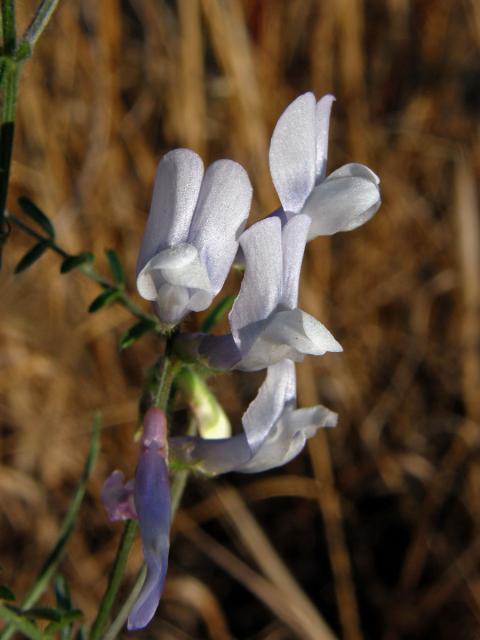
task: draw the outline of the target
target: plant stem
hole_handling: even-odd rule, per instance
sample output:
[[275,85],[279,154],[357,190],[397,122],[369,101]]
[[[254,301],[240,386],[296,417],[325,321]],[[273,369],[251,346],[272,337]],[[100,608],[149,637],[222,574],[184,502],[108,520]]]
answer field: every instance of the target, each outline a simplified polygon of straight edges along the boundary
[[[1,128],[0,131],[0,267],[1,265],[1,254],[2,246],[8,235],[8,228],[5,218],[5,210],[7,199],[14,136],[15,120],[15,111],[19,69],[17,64],[11,60],[5,60],[2,71],[3,99]],[[3,22],[4,28],[5,34],[5,22]]]
[[3,47],[4,51],[7,55],[11,54],[15,51],[16,45],[15,9],[15,0],[2,0],[1,3],[2,25]]
[[90,633],[90,640],[97,640],[104,637],[103,632],[108,620],[109,614],[121,583],[129,553],[135,539],[138,523],[134,520],[128,520],[125,526],[113,567],[110,573],[108,585]]
[[[37,579],[25,598],[22,603],[22,608],[30,608],[40,597],[47,587],[50,580],[55,572],[69,538],[74,528],[77,516],[85,494],[87,483],[92,471],[98,452],[99,446],[100,418],[97,414],[94,419],[92,433],[88,455],[79,484],[61,527],[57,541],[40,571]],[[0,640],[7,640],[14,632],[14,628],[8,625],[0,634]]]
[[11,634],[17,629],[21,631],[28,638],[35,640],[42,640],[44,636],[41,630],[26,618],[22,617],[6,606],[0,604],[0,617],[7,621],[10,626],[6,628],[11,630]]
[[[155,323],[157,332],[166,333],[168,329],[154,315],[145,313],[130,297],[126,291],[119,289],[120,293],[115,302],[120,304],[130,311],[136,317],[142,320],[147,320]],[[64,259],[71,256],[51,239],[44,236],[30,227],[14,214],[7,212],[6,219],[14,224],[24,232],[39,241],[47,242],[49,248]],[[91,264],[84,264],[78,267],[78,268],[85,276],[105,289],[113,288],[117,288],[116,284],[108,280],[102,276],[95,270]]]
[[31,48],[33,48],[46,27],[59,3],[59,0],[43,0],[39,6],[29,26],[24,34],[23,39],[28,42]]

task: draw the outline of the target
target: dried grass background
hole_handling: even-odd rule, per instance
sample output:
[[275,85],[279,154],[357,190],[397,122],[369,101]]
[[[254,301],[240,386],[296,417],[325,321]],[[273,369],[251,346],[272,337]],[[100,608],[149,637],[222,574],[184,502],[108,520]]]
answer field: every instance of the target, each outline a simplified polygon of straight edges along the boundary
[[[120,637],[157,638],[328,639],[335,635],[346,640],[473,639],[480,637],[480,501],[479,218],[480,4],[472,0],[83,0],[63,3],[22,74],[9,207],[16,211],[15,196],[28,195],[53,217],[60,243],[71,252],[93,249],[102,268],[105,248],[116,247],[128,270],[130,287],[134,291],[134,267],[158,158],[172,147],[191,146],[208,162],[226,156],[245,164],[255,188],[252,219],[258,219],[278,206],[266,162],[271,131],[284,106],[304,90],[336,94],[328,169],[349,161],[367,162],[382,178],[383,207],[374,219],[356,232],[310,242],[302,279],[302,306],[325,322],[344,347],[344,353],[304,362],[299,368],[299,398],[303,406],[322,401],[341,415],[339,427],[314,439],[304,454],[283,469],[258,476],[191,482],[172,534],[173,549],[165,594],[155,622],[147,631]],[[49,255],[22,275],[13,276],[13,267],[31,242],[15,230],[8,244],[0,281],[0,579],[24,594],[53,541],[83,465],[94,409],[103,412],[102,450],[76,530],[61,568],[71,584],[74,601],[91,621],[104,588],[121,527],[108,523],[98,499],[103,480],[114,467],[133,473],[136,451],[132,439],[143,372],[155,359],[157,344],[149,338],[120,354],[117,341],[131,319],[116,305],[91,317],[85,311],[98,290],[80,274],[59,275],[57,256]],[[233,377],[216,381],[236,425],[254,390],[250,382]],[[142,559],[138,544],[130,558],[127,581],[131,581]],[[20,24],[27,22],[33,3],[21,3]]]

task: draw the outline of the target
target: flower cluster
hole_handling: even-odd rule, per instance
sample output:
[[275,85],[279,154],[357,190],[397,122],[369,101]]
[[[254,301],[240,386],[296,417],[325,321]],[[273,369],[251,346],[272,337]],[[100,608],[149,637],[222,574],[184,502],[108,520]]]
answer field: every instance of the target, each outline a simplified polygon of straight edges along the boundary
[[334,97],[327,95],[317,102],[313,93],[305,93],[290,104],[277,123],[272,137],[269,159],[271,173],[282,207],[244,231],[253,193],[248,176],[240,165],[227,159],[216,162],[205,172],[199,156],[186,148],[170,152],[159,162],[151,208],[137,264],[137,287],[140,294],[152,302],[161,321],[174,326],[191,311],[206,310],[221,289],[236,256],[245,263],[245,275],[229,316],[230,332],[225,335],[179,334],[175,342],[176,349],[216,370],[266,371],[266,378],[242,419],[242,434],[214,439],[197,436],[168,438],[165,414],[158,408],[150,408],[145,415],[140,457],[134,482],[124,484],[123,475],[116,470],[105,483],[102,497],[111,520],[138,517],[148,574],[139,597],[129,616],[129,629],[145,627],[154,614],[161,595],[168,559],[170,517],[170,501],[167,459],[211,475],[233,471],[249,473],[267,470],[285,464],[298,454],[318,428],[335,426],[338,416],[323,406],[296,409],[295,363],[305,356],[341,351],[340,345],[322,323],[298,307],[299,278],[306,242],[313,237],[354,229],[372,217],[380,206],[379,178],[363,164],[346,164],[326,177],[329,118]]

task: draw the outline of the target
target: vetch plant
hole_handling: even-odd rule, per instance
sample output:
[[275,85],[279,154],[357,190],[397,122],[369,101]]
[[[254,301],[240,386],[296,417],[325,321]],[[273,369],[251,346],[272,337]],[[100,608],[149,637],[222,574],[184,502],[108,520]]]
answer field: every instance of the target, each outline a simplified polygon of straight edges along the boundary
[[[140,402],[139,454],[134,478],[125,483],[123,472],[115,469],[104,482],[102,498],[109,519],[127,521],[97,617],[88,632],[88,640],[113,640],[127,619],[129,630],[147,627],[160,601],[168,565],[170,524],[190,472],[210,477],[231,472],[256,473],[284,465],[296,457],[319,428],[336,426],[337,415],[322,405],[298,409],[295,364],[307,355],[319,356],[343,349],[324,324],[298,307],[300,273],[307,240],[316,236],[353,229],[372,217],[380,205],[379,179],[369,168],[358,164],[347,164],[326,176],[329,119],[333,96],[325,96],[317,103],[311,92],[297,98],[280,117],[273,134],[270,149],[270,170],[282,207],[245,230],[253,192],[247,173],[236,161],[221,159],[205,170],[200,156],[188,149],[172,150],[161,159],[156,174],[152,201],[137,261],[136,282],[139,295],[153,304],[153,312],[146,311],[129,296],[125,274],[116,252],[106,251],[109,277],[94,269],[95,257],[87,251],[72,256],[58,244],[54,226],[44,212],[24,197],[18,203],[29,222],[9,211],[6,218],[36,241],[18,264],[17,273],[30,267],[49,250],[61,257],[60,272],[65,274],[75,270],[97,283],[101,290],[88,308],[92,314],[111,304],[123,305],[136,321],[121,337],[120,348],[128,348],[147,333],[157,334],[159,350],[145,380]],[[242,415],[240,432],[232,434],[228,415],[208,386],[208,376],[234,370],[266,372],[256,396]],[[207,310],[222,288],[236,257],[246,266],[238,295],[224,297],[210,312],[197,333],[183,332],[181,322],[189,313]],[[140,533],[145,564],[131,593],[113,621],[109,619],[138,527]],[[0,635],[5,640],[18,628],[35,638],[35,630],[15,607],[3,605],[0,612],[9,625]],[[178,432],[173,415],[173,390],[182,394],[191,412],[189,431]],[[55,623],[68,638],[76,612],[60,610]],[[210,333],[230,306],[228,334],[218,335]],[[36,589],[25,606],[31,607],[42,590]]]

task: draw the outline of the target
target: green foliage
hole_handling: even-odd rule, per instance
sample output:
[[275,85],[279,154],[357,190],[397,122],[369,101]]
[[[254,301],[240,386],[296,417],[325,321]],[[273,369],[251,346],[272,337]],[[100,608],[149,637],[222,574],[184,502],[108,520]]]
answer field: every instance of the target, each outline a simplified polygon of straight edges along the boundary
[[147,333],[156,330],[156,323],[152,320],[142,319],[137,323],[130,327],[122,336],[120,340],[120,348],[123,349],[127,348],[134,344],[138,339]]
[[45,213],[34,203],[28,198],[23,196],[18,199],[18,203],[24,213],[37,223],[42,230],[46,232],[50,239],[55,239],[55,232],[53,224]]
[[110,269],[113,277],[117,285],[123,286],[125,283],[125,277],[123,268],[117,253],[112,249],[105,250],[105,254],[108,260]]
[[201,326],[201,331],[206,333],[213,329],[215,326],[230,309],[235,299],[235,295],[230,295],[223,298],[212,310],[207,316],[203,322]]
[[14,594],[8,587],[4,585],[0,585],[0,599],[4,600],[15,601],[16,598]]
[[20,273],[25,270],[38,260],[49,247],[51,243],[47,240],[43,240],[34,245],[21,259],[18,263],[15,269],[15,273]]
[[110,304],[120,297],[121,293],[118,289],[113,288],[109,288],[100,294],[93,300],[88,309],[89,313],[93,313]]
[[94,260],[94,255],[90,252],[82,252],[81,254],[69,256],[64,259],[61,264],[60,271],[63,274],[67,273],[74,269],[82,266],[85,264],[91,264]]

